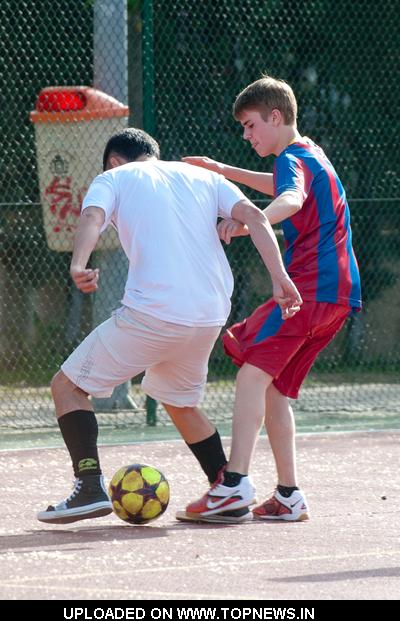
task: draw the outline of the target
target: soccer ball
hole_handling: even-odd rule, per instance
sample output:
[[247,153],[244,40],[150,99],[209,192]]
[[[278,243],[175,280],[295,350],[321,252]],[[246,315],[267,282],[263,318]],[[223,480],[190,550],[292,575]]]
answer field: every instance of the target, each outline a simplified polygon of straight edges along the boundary
[[144,464],[132,464],[120,468],[114,475],[109,486],[109,493],[115,514],[121,519],[132,524],[144,524],[161,516],[167,508],[170,496],[169,483],[161,472],[155,468]]

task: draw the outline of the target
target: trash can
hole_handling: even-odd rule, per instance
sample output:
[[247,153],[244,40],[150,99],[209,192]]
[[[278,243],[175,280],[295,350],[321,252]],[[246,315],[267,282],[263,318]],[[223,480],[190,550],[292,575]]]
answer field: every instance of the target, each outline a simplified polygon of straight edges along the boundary
[[[128,125],[129,108],[114,98],[94,88],[82,86],[45,87],[38,95],[35,108],[29,115],[34,124],[40,192],[45,232],[49,249],[61,252],[72,252],[74,235],[81,209],[82,201],[91,182],[96,175],[102,172],[102,158],[105,145],[109,136]],[[108,227],[99,240],[97,250],[113,249],[119,246],[117,234],[112,227]]]

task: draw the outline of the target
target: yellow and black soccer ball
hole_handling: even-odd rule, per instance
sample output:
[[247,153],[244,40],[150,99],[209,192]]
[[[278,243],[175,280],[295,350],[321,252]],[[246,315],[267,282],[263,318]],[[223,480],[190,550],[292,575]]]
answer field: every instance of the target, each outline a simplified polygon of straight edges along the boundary
[[143,464],[132,464],[120,468],[114,475],[109,486],[109,493],[115,514],[122,520],[132,524],[145,524],[161,516],[167,508],[170,496],[169,483],[163,474],[156,468]]

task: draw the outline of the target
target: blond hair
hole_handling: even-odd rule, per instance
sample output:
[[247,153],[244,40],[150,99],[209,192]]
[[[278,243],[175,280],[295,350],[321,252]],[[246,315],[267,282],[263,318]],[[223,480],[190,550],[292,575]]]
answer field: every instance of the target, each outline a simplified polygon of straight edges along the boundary
[[297,102],[292,89],[285,81],[273,78],[267,75],[263,75],[262,77],[249,85],[238,94],[233,105],[233,116],[237,121],[245,110],[253,109],[258,110],[264,119],[268,117],[274,108],[280,111],[286,125],[292,125],[296,124],[297,114]]

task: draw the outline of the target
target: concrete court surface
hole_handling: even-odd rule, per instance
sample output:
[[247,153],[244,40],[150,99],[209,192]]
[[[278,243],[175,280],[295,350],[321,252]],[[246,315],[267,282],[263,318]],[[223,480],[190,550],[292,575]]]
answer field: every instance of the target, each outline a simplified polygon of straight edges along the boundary
[[[167,513],[147,526],[129,526],[113,515],[63,526],[45,525],[36,520],[35,514],[51,501],[58,501],[69,495],[72,476],[68,453],[64,448],[0,451],[2,499],[0,507],[0,598],[8,600],[237,600],[391,600],[400,599],[400,523],[398,499],[400,495],[400,431],[382,431],[299,435],[297,441],[300,481],[310,504],[312,519],[304,523],[262,522],[256,521],[242,525],[185,524],[177,522],[173,514],[206,490],[207,484],[190,452],[181,440],[100,447],[102,464],[107,482],[118,468],[129,463],[145,463],[158,467],[171,482],[171,499]],[[273,490],[275,482],[274,467],[270,449],[264,436],[258,443],[252,473],[260,500]],[[229,450],[229,438],[223,442]]]

